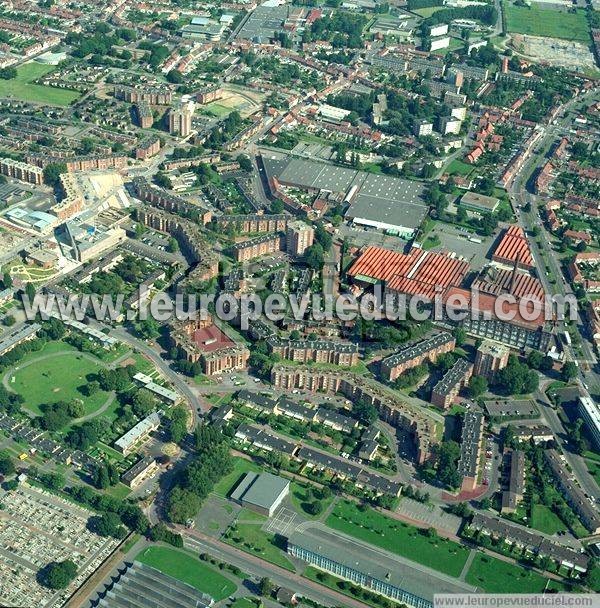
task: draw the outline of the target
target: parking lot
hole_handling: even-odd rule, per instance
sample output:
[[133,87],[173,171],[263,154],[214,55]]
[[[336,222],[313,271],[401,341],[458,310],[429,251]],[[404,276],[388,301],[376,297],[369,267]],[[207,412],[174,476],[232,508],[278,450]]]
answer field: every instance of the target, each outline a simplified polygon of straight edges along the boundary
[[440,245],[433,248],[435,250],[444,250],[452,252],[468,261],[472,268],[479,269],[486,265],[489,261],[486,257],[489,249],[493,241],[494,237],[482,237],[461,227],[441,222],[436,222],[434,227],[428,235],[429,237],[436,235],[440,238]]

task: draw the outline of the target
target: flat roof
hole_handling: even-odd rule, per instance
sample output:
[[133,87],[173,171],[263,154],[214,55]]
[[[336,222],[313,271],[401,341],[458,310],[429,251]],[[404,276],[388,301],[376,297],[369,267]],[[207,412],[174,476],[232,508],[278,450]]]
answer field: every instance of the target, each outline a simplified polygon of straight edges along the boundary
[[290,482],[287,480],[269,473],[263,473],[259,474],[250,472],[246,475],[231,495],[232,500],[239,500],[266,509],[270,509],[273,505],[288,488]]
[[412,565],[409,561],[326,528],[323,524],[312,522],[292,533],[287,542],[318,554],[347,567],[363,573],[383,582],[388,583],[429,602],[433,601],[434,593],[459,593],[472,592],[474,587],[418,564]]

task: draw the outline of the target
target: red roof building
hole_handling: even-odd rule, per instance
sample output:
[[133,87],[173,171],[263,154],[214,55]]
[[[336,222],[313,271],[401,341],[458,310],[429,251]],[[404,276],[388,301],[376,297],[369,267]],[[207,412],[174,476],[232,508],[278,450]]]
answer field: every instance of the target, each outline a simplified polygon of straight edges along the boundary
[[416,295],[429,299],[433,299],[437,290],[443,290],[452,285],[461,285],[470,268],[468,262],[452,257],[448,254],[428,251],[413,247],[408,254],[397,252],[374,246],[369,246],[359,257],[347,273],[355,279],[370,282],[385,282],[386,290],[409,295]]
[[528,270],[534,268],[534,262],[528,242],[524,232],[519,226],[513,225],[506,230],[501,240],[492,254],[492,260],[501,263],[507,264],[513,266],[516,262],[519,267]]

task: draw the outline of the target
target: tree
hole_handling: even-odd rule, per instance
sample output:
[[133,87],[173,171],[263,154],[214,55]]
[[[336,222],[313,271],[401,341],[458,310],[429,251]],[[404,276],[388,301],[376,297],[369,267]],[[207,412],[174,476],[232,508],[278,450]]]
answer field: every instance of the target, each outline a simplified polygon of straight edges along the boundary
[[378,417],[378,413],[376,407],[364,400],[359,400],[357,403],[353,404],[352,412],[357,419],[365,425],[369,425],[376,421]]
[[120,517],[115,512],[107,512],[99,516],[90,517],[88,521],[88,528],[95,533],[104,537],[113,537],[118,539],[122,538],[127,534],[126,530],[122,524]]
[[134,414],[139,418],[146,418],[157,406],[156,400],[150,392],[146,389],[141,389],[136,393],[135,393],[132,399],[132,406]]
[[185,437],[187,433],[188,411],[184,406],[180,406],[173,409],[171,413],[171,419],[169,427],[169,433],[170,441],[176,443],[180,443]]
[[267,577],[263,577],[259,583],[259,592],[262,596],[269,597],[273,591],[274,586],[271,580]]
[[460,453],[460,447],[456,442],[451,440],[443,443],[438,446],[437,451],[438,468],[437,469],[439,480],[450,488],[459,487],[461,479],[457,469],[457,464]]
[[77,566],[73,561],[69,560],[58,562],[52,562],[49,564],[38,573],[38,579],[43,585],[51,589],[58,590],[66,588],[70,584],[77,574]]
[[175,253],[179,251],[179,246],[178,241],[174,238],[170,238],[168,242],[167,249],[170,253]]
[[7,476],[15,473],[15,466],[8,452],[4,451],[0,451],[0,474]]
[[578,367],[574,361],[568,361],[564,363],[561,372],[561,377],[563,381],[568,382],[572,380],[577,376],[578,372]]
[[3,287],[4,289],[8,289],[12,288],[13,284],[13,281],[11,276],[9,272],[7,271],[5,272],[4,272],[2,281]]
[[197,515],[200,508],[200,500],[197,495],[190,491],[176,486],[169,495],[167,502],[166,511],[169,520],[174,523],[185,524],[189,519],[193,519]]
[[482,376],[472,376],[469,382],[469,394],[472,398],[476,398],[487,392],[488,388],[488,383],[486,378]]
[[99,489],[107,489],[110,485],[110,479],[109,474],[107,468],[104,464],[100,464],[95,467],[92,479],[92,482],[95,487]]
[[57,187],[60,182],[60,175],[68,171],[66,163],[49,163],[43,170],[44,182],[48,185],[53,187]]
[[244,171],[249,173],[253,171],[253,166],[252,162],[248,156],[244,154],[239,154],[236,159],[239,164],[241,169]]
[[56,491],[61,490],[64,488],[66,481],[64,475],[57,473],[43,473],[39,475],[39,481],[48,488]]
[[324,251],[322,246],[318,243],[314,243],[314,244],[307,248],[304,254],[304,260],[305,264],[311,268],[316,271],[320,271],[323,267],[324,263]]
[[280,214],[283,212],[284,206],[283,202],[279,199],[275,199],[271,204],[270,207],[270,211],[274,214]]
[[16,78],[18,74],[16,68],[12,67],[8,67],[0,69],[0,79],[11,80]]

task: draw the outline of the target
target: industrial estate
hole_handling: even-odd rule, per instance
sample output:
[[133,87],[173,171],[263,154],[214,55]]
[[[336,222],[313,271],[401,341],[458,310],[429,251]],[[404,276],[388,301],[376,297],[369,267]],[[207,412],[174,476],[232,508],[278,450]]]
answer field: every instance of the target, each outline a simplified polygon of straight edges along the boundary
[[[7,0],[0,5],[0,606],[35,608],[254,608],[296,605],[313,608],[433,608],[439,594],[597,594],[600,590],[600,11],[599,0],[29,0]],[[155,315],[155,304],[189,313],[194,297],[209,301],[199,314]],[[360,315],[326,314],[326,301],[355,303]],[[258,313],[279,300],[278,316]]]

